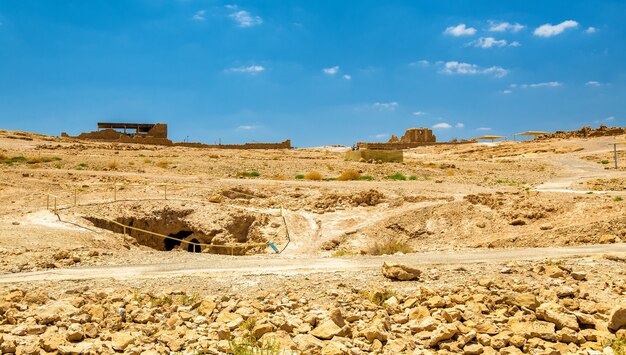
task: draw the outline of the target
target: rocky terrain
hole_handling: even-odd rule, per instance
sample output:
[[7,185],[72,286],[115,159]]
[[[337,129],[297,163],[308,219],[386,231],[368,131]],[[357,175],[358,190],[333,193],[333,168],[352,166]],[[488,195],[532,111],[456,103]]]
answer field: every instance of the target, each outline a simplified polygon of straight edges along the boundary
[[[0,131],[0,231],[0,354],[129,354],[210,353],[322,354],[521,353],[548,354],[623,354],[626,346],[626,201],[626,170],[612,168],[612,142],[626,140],[612,129],[600,129],[586,133],[562,133],[532,141],[423,147],[406,151],[404,163],[345,162],[342,147],[325,147],[278,151],[241,151],[83,142],[22,132]],[[183,240],[175,243],[139,229]],[[120,224],[137,229],[125,232]],[[194,240],[203,247],[189,247]],[[277,255],[269,241],[282,253]]]

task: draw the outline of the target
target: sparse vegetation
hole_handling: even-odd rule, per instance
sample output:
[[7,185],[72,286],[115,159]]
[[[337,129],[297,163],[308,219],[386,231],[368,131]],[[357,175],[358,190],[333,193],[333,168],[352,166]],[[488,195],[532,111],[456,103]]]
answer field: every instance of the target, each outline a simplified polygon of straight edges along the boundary
[[600,163],[605,165],[610,163],[609,160],[603,159],[605,160],[601,160]]
[[316,181],[324,179],[323,178],[321,174],[318,172],[315,171],[307,173],[304,177],[304,179],[308,180],[312,180]]
[[343,172],[342,172],[340,176],[336,178],[339,181],[348,181],[359,180],[361,176],[359,172],[355,170],[347,170]]
[[164,168],[164,169],[169,167],[170,163],[167,161],[159,161],[157,164],[158,167],[163,168]]
[[402,181],[407,180],[407,177],[404,175],[400,173],[395,173],[395,174],[388,176],[387,177],[388,180]]
[[617,337],[609,342],[608,345],[613,351],[613,355],[626,355],[626,338],[622,337]]
[[412,180],[417,180],[417,176],[413,175],[412,175],[407,179]]
[[553,261],[555,260],[548,259],[545,261],[546,265],[553,266],[559,266],[563,265],[563,261],[561,260]]
[[370,181],[375,179],[371,176],[367,175],[364,175],[359,177],[359,180]]
[[247,337],[237,340],[231,340],[229,343],[231,350],[232,354],[237,355],[276,355],[281,354],[280,344],[277,342],[272,340],[268,341],[260,342],[252,337]]
[[261,174],[259,172],[255,171],[250,171],[252,172],[240,172],[236,175],[239,177],[248,178],[259,177]]
[[379,289],[375,289],[364,290],[360,292],[360,293],[363,298],[379,306],[380,306],[388,299],[396,295],[394,291],[388,288]]
[[624,199],[620,196],[615,196],[614,198],[613,196],[613,201],[615,202],[619,202],[623,200]]
[[305,175],[301,174],[299,174],[295,176],[295,180],[296,179],[300,180],[305,178]]
[[394,240],[391,240],[381,243],[376,242],[369,248],[368,253],[371,255],[391,255],[399,252],[402,253],[412,253],[414,250],[408,243]]
[[9,158],[5,158],[3,161],[3,163],[8,165],[12,165],[16,163],[22,163],[27,161],[27,159],[25,157],[21,156],[17,156],[15,157]]
[[117,170],[118,166],[118,163],[113,161],[114,162],[110,162],[107,164],[107,168],[110,170]]
[[85,169],[88,165],[85,163],[79,163],[76,168],[77,170],[81,170]]
[[346,255],[347,254],[345,250],[343,249],[338,249],[330,256],[335,257],[341,257]]
[[252,317],[251,317],[243,321],[239,326],[239,328],[246,331],[252,331],[252,330],[256,324],[256,318]]

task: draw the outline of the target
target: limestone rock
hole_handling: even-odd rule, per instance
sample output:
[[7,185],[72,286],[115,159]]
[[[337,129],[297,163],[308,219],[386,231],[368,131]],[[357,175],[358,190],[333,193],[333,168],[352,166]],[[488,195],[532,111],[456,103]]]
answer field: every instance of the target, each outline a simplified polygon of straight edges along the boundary
[[393,263],[388,265],[385,261],[382,267],[383,276],[393,280],[408,281],[413,280],[417,280],[421,274],[420,270],[401,264],[397,264]]
[[440,324],[433,332],[430,339],[430,343],[429,343],[431,347],[438,344],[439,342],[450,339],[458,333],[458,329],[456,325],[452,324]]
[[335,336],[341,333],[342,328],[329,319],[324,321],[315,328],[310,334],[320,339],[327,340],[331,339]]
[[617,306],[611,310],[609,317],[608,328],[611,330],[616,331],[626,326],[626,306]]
[[134,344],[135,338],[133,334],[126,332],[118,332],[111,335],[111,345],[113,349],[119,351],[123,351],[131,345]]

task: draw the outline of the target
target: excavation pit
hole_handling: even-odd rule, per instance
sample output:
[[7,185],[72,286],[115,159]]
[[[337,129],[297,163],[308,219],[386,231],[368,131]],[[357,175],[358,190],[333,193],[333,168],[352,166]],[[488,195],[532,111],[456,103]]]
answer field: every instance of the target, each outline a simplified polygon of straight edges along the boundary
[[216,208],[212,206],[199,206],[192,208],[174,202],[171,206],[158,205],[151,207],[144,204],[124,203],[100,208],[105,210],[98,213],[103,217],[83,216],[95,226],[116,233],[125,234],[125,238],[134,240],[137,244],[161,251],[184,251],[192,253],[205,253],[235,255],[244,255],[264,253],[267,241],[265,234],[271,218],[266,215],[225,208]]

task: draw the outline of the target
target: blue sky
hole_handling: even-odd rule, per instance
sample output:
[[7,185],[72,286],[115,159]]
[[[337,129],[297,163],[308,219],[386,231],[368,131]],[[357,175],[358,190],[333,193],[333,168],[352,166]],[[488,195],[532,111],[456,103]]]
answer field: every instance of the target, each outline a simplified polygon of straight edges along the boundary
[[433,127],[439,139],[468,138],[483,134],[510,134],[525,130],[571,130],[587,124],[626,125],[626,1],[246,1],[228,2],[193,0],[84,0],[36,1],[0,0],[0,128],[32,131],[56,135],[63,131],[73,134],[94,129],[97,121],[167,122],[173,140],[236,143],[251,141],[279,141],[290,137],[296,147],[384,140],[411,127]]

